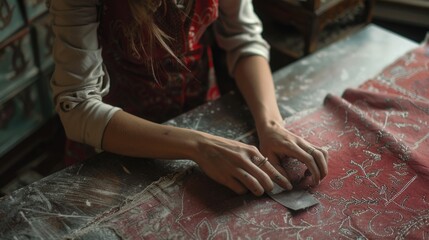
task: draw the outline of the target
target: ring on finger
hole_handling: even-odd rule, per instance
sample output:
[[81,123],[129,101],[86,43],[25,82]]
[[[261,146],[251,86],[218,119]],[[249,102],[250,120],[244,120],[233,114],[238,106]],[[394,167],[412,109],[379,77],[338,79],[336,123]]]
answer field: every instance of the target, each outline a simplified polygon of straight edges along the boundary
[[312,147],[308,149],[307,152],[308,154],[312,156],[312,155],[315,150],[316,149]]
[[265,157],[262,161],[257,164],[257,167],[261,167],[262,166],[268,161],[268,157]]

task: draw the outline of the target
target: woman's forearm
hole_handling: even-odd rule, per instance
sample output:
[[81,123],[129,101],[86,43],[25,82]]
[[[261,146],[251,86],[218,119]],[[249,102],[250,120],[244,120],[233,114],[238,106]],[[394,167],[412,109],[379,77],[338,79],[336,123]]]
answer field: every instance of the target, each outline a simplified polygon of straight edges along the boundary
[[103,141],[102,145],[104,150],[115,153],[128,156],[153,158],[174,159],[191,159],[197,146],[197,140],[202,137],[203,133],[188,129],[154,123],[137,117],[123,111],[118,111],[112,118],[106,128],[103,137]]
[[153,123],[139,118],[122,111],[118,111],[113,117],[106,128],[103,139],[103,148],[108,151],[128,156],[169,159],[190,159],[196,162],[207,175],[216,181],[228,187],[237,193],[245,193],[246,189],[251,191],[256,195],[261,195],[266,191],[270,191],[273,187],[272,179],[276,181],[280,186],[290,189],[290,185],[286,178],[282,177],[270,164],[266,163],[259,167],[251,161],[262,161],[264,158],[256,148],[252,146],[232,140],[193,130],[180,128]]
[[267,60],[260,56],[251,56],[240,59],[234,72],[237,85],[246,101],[254,118],[257,130],[265,128],[265,127],[282,121],[282,117],[279,111],[275,96],[274,84],[273,81],[270,68]]

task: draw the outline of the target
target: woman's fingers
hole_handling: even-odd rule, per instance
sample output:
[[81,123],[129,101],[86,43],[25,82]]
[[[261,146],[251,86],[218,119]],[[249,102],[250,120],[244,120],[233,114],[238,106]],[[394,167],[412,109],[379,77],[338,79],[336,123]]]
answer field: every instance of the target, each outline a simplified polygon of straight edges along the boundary
[[[272,163],[277,161],[272,161],[267,157],[265,157],[263,162],[254,164],[267,174],[272,181],[276,183],[280,186],[285,189],[291,190],[292,189],[292,185],[289,180],[289,179],[285,177],[286,173],[283,168],[279,164],[278,167],[280,168],[276,168]],[[273,190],[271,186],[271,189],[268,190],[269,191]],[[276,157],[272,157],[273,160]]]
[[299,142],[295,150],[299,156],[298,155],[298,159],[305,164],[313,177],[313,182],[316,186],[328,173],[327,158],[328,155],[326,151],[312,145],[306,142]]
[[[293,188],[290,180],[286,177],[287,173],[279,163],[281,162],[276,160],[276,156],[269,155],[274,159],[271,163],[268,158],[261,155],[256,155],[251,158],[251,166],[243,165],[243,170],[249,174],[241,173],[242,178],[238,178],[240,182],[256,195],[260,195],[263,194],[260,187],[267,192],[272,190],[273,185],[271,181],[275,182],[280,186],[285,189],[291,190]],[[328,155],[326,150],[316,147],[304,141],[303,143],[293,143],[288,146],[290,152],[293,152],[294,156],[306,165],[313,179],[313,185],[317,185],[327,175],[328,171],[327,159]]]
[[[250,158],[250,167],[246,164],[242,165],[242,169],[250,175],[241,174],[247,178],[238,178],[240,182],[256,195],[260,195],[263,193],[259,187],[260,186],[267,192],[271,191],[273,187],[272,182],[276,182],[280,186],[285,189],[291,190],[293,187],[290,181],[287,177],[287,174],[274,155],[273,162],[269,161],[268,157],[264,157],[261,155],[256,155]],[[288,144],[289,152],[293,153],[294,156],[306,165],[313,179],[313,185],[317,185],[328,173],[327,160],[327,151],[316,147],[308,143],[303,143],[299,145],[296,143]],[[251,180],[248,179],[252,176]],[[274,165],[278,162],[278,165]]]
[[272,182],[275,182],[283,188],[286,189],[292,189],[292,186],[289,180],[276,169],[271,163],[267,157],[263,157],[260,153],[256,153],[259,154],[252,157],[250,157],[250,162],[246,159],[242,162],[233,177],[238,180],[238,181],[255,195],[258,196],[262,195],[265,192],[271,192],[274,186]]
[[[313,147],[315,150],[310,154],[313,158],[318,166],[320,170],[321,175],[321,179],[323,179],[328,173],[327,154],[328,153],[324,150],[313,146]],[[323,152],[325,151],[326,153]]]
[[242,195],[240,194],[244,194],[248,192],[248,189],[236,179],[235,178],[231,178],[230,180],[223,184],[227,187],[236,193]]
[[318,147],[315,147],[320,151],[321,151],[324,157],[326,164],[327,165],[329,159],[328,156],[328,151],[322,148]]
[[[288,177],[288,175],[280,164],[280,160],[276,156],[285,156],[292,157],[297,159],[307,166],[308,169],[312,176],[313,181],[313,185],[317,185],[328,173],[328,166],[327,162],[328,154],[326,150],[314,146],[302,138],[290,132],[279,124],[279,127],[267,128],[262,132],[258,132],[260,142],[260,146],[262,153],[267,155],[270,158],[274,168],[283,176]],[[271,170],[265,170],[269,172]]]
[[[265,148],[261,148],[267,156],[263,156],[259,150],[254,146],[249,145],[231,140],[220,138],[214,138],[214,141],[210,142],[208,150],[202,152],[204,157],[197,160],[198,164],[210,177],[229,188],[240,195],[249,189],[254,195],[259,196],[266,192],[272,191],[274,185],[273,182],[285,189],[292,190],[292,185],[283,166],[281,166],[277,154],[282,155],[286,154],[299,160],[305,164],[311,173],[315,185],[319,183],[321,179],[325,177],[327,173],[327,153],[322,149],[316,148],[304,140],[298,137],[294,137],[293,134],[289,134],[287,139],[278,137],[266,138],[263,146],[270,146]],[[274,136],[281,136],[279,134]]]
[[313,184],[316,185],[320,182],[321,177],[321,173],[318,165],[312,155],[311,155],[315,150],[314,148],[308,149],[306,152],[303,147],[294,144],[290,146],[290,150],[294,153],[295,157],[307,166],[307,167],[311,173],[313,178]]
[[261,183],[255,177],[244,170],[240,168],[238,168],[238,170],[235,176],[234,177],[243,185],[255,195],[257,196],[261,196],[265,191],[265,190]]

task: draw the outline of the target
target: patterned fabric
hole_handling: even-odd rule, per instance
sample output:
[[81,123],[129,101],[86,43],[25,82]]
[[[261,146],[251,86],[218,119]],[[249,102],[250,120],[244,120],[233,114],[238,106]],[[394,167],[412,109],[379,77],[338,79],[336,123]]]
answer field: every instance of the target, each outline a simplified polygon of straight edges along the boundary
[[[429,47],[420,47],[402,57],[375,78],[368,81],[358,88],[346,90],[342,98],[330,95],[326,97],[324,106],[304,115],[287,119],[286,127],[295,133],[328,150],[330,155],[329,174],[320,185],[310,190],[321,203],[304,211],[292,212],[266,196],[257,198],[250,195],[238,196],[197,171],[192,171],[162,178],[137,195],[130,197],[129,201],[117,211],[106,215],[98,221],[99,227],[109,227],[124,239],[327,239],[427,239],[429,230],[429,92]],[[290,171],[302,173],[304,166],[296,160],[284,160]]]
[[[202,35],[206,29],[217,17],[217,1],[195,1],[193,10],[188,17],[171,1],[166,1],[165,12],[163,6],[159,7],[155,13],[155,19],[160,29],[172,38],[170,46],[185,65],[186,68],[182,66],[159,45],[153,53],[153,65],[156,78],[154,78],[150,61],[144,52],[140,49],[137,55],[130,47],[129,27],[133,22],[129,7],[121,2],[112,0],[105,0],[101,23],[100,39],[103,49],[103,59],[108,69],[111,80],[110,92],[103,101],[122,108],[128,112],[155,122],[163,122],[200,104],[207,100],[209,65],[208,47],[202,41]],[[144,33],[144,29],[140,30]]]
[[[211,52],[206,40],[203,35],[207,28],[218,16],[218,0],[194,1],[194,5],[188,17],[173,1],[165,1],[166,6],[160,6],[155,13],[155,20],[162,31],[172,38],[170,46],[185,66],[180,65],[177,61],[158,44],[153,53],[153,72],[151,66],[151,62],[144,51],[140,49],[136,54],[131,47],[130,40],[131,36],[129,27],[133,22],[131,11],[123,2],[112,0],[104,0],[99,35],[100,42],[103,48],[103,61],[107,68],[110,78],[110,90],[108,95],[103,98],[104,102],[121,108],[125,111],[148,120],[160,123],[170,119],[199,105],[209,100],[213,100],[219,97],[219,92],[215,80]],[[65,162],[69,165],[85,159],[94,154],[94,150],[88,146],[68,140],[66,147],[66,157]],[[144,33],[144,28],[139,30]]]

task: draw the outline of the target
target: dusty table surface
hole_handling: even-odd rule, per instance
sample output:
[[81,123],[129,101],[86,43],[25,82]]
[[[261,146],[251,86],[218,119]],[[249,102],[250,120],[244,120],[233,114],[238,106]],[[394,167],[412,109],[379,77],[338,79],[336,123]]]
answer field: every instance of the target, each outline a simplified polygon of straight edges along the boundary
[[[128,197],[140,192],[151,183],[168,174],[185,168],[193,164],[188,160],[178,160],[174,161],[130,158],[106,153],[102,153],[80,164],[71,166],[0,199],[0,239],[56,239],[73,238],[76,232],[85,231],[85,227],[96,221],[104,214],[127,203]],[[322,105],[325,94],[330,93],[339,95],[348,87],[355,87],[379,73],[383,68],[418,44],[373,25],[369,26],[349,37],[333,44],[274,73],[277,96],[282,114],[285,118],[297,112]],[[254,136],[252,118],[240,97],[236,94],[230,93],[213,102],[208,103],[169,121],[165,124],[195,129],[234,139],[243,139]],[[114,232],[102,230],[79,235],[86,239],[117,239]]]

